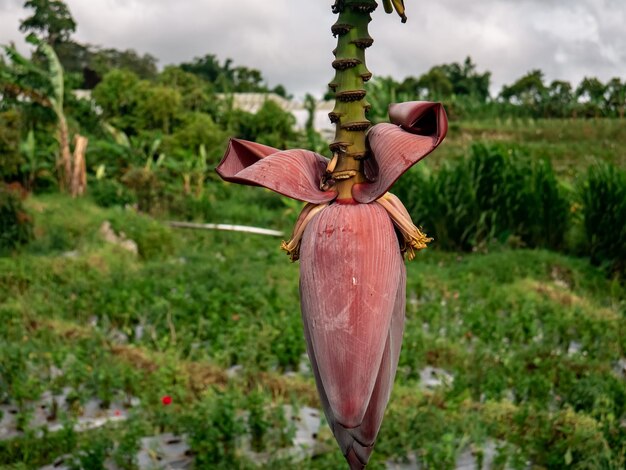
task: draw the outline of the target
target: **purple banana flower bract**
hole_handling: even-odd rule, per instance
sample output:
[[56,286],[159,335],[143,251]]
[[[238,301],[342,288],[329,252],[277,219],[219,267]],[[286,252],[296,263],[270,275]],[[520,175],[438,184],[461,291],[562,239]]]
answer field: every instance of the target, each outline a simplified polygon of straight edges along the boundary
[[411,102],[390,105],[390,123],[374,125],[367,133],[371,156],[365,163],[366,183],[354,184],[351,200],[337,200],[337,192],[332,189],[323,191],[319,187],[329,161],[325,158],[307,150],[279,150],[256,143],[233,139],[216,171],[225,181],[265,187],[285,196],[319,206],[318,212],[305,208],[306,221],[297,225],[300,231],[299,250],[292,259],[300,258],[300,284],[301,306],[307,348],[323,408],[331,428],[352,469],[365,468],[377,436],[391,391],[398,363],[404,325],[406,273],[401,251],[405,241],[399,243],[396,219],[409,216],[400,202],[394,195],[391,203],[383,201],[388,190],[400,176],[439,145],[447,133],[447,119],[442,104],[427,102]]

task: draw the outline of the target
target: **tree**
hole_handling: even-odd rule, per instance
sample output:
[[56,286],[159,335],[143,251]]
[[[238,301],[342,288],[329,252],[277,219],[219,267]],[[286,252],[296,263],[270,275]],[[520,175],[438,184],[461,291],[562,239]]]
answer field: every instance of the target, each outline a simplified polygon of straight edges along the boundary
[[76,29],[76,24],[66,4],[60,0],[27,0],[24,4],[25,8],[34,9],[33,15],[22,21],[19,30],[25,32],[32,32],[42,41],[53,47],[63,42],[67,42],[70,36]]
[[[222,148],[228,141],[228,134],[214,122],[208,114],[196,112],[191,112],[181,115],[181,123],[174,133],[164,138],[164,148],[166,153],[173,154],[178,150],[197,152],[201,145],[205,147],[210,157],[221,157],[221,152]],[[219,162],[214,160],[213,165]]]
[[51,109],[55,114],[57,121],[57,136],[60,150],[57,165],[60,189],[70,189],[73,195],[79,195],[84,191],[85,177],[84,155],[86,148],[86,138],[79,135],[76,136],[76,146],[73,158],[70,149],[70,140],[68,126],[64,108],[64,71],[53,48],[32,34],[28,36],[27,41],[36,46],[45,59],[46,68],[22,56],[14,47],[4,46],[5,52],[11,61],[11,65],[5,64],[0,69],[0,83],[3,95],[7,94],[19,98],[18,102],[33,103]]
[[373,123],[386,122],[389,120],[388,113],[389,104],[409,99],[413,100],[418,99],[416,95],[401,88],[401,85],[391,77],[375,77],[365,85],[367,92],[367,99],[370,107],[366,117]]
[[297,134],[294,130],[295,118],[291,113],[285,111],[276,103],[268,99],[264,103],[257,113],[253,114],[239,110],[233,110],[229,112],[229,120],[232,133],[237,137],[246,140],[255,140],[276,148],[286,148],[290,147],[289,143],[297,138]]
[[480,73],[476,72],[476,66],[472,61],[471,57],[467,57],[463,64],[455,63],[437,65],[417,79],[413,77],[407,77],[398,89],[399,92],[405,92],[417,98],[442,99],[448,99],[454,96],[468,97],[483,104],[489,97],[489,91],[491,76],[491,72]]
[[97,104],[102,110],[103,117],[125,133],[130,135],[134,133],[134,123],[133,118],[136,106],[137,93],[136,89],[140,81],[139,77],[132,72],[125,70],[113,70],[105,75],[103,79],[94,89],[92,95]]
[[178,90],[182,97],[182,107],[189,111],[202,111],[206,112],[210,107],[210,103],[211,99],[208,88],[208,84],[198,76],[185,71],[181,68],[176,66],[167,66],[159,76],[157,80],[159,84]]
[[440,100],[452,96],[454,89],[453,85],[443,69],[440,67],[434,67],[427,73],[421,76],[416,83],[416,96],[422,99]]
[[251,92],[268,91],[267,87],[262,84],[264,80],[262,74],[259,70],[243,66],[239,66],[234,69],[233,76],[233,91],[238,92]]
[[476,64],[473,63],[471,57],[468,56],[462,64],[457,63],[445,64],[438,67],[446,76],[452,85],[453,89],[453,94],[457,96],[469,96],[485,103],[489,96],[489,90],[491,78],[491,72],[486,72],[481,74],[476,71]]
[[[180,64],[180,68],[185,71],[191,73],[200,77],[212,84],[215,92],[223,93],[242,92],[269,92],[262,74],[259,70],[243,66],[232,67],[233,62],[231,58],[227,58],[222,65],[214,54],[208,54],[202,57],[196,58],[192,62]],[[278,85],[272,91],[284,97],[288,96],[284,86]]]
[[167,134],[171,131],[176,116],[181,110],[182,96],[177,88],[152,83],[146,80],[141,80],[132,72],[125,70],[113,70],[106,75],[103,80],[93,91],[93,96],[97,104],[102,108],[103,116],[114,126],[130,136],[136,135],[142,130],[157,130]]
[[208,54],[202,57],[198,57],[194,58],[193,62],[180,64],[180,68],[185,71],[201,77],[209,82],[214,83],[218,81],[218,78],[228,70],[232,61],[227,59],[224,66],[220,65],[219,61],[214,54]]
[[622,119],[624,118],[626,106],[626,81],[622,82],[618,77],[611,79],[607,85],[606,90],[609,108],[612,113]]
[[572,85],[566,81],[555,80],[550,85],[547,90],[545,109],[548,117],[566,117],[570,115],[574,101],[574,95]]
[[545,97],[546,97],[546,88],[543,79],[543,72],[540,70],[533,70],[519,79],[511,85],[503,87],[499,97],[507,102],[527,108],[537,116],[541,115]]
[[281,84],[280,84],[276,86],[270,91],[286,99],[290,99],[293,97],[287,91],[285,87]]
[[178,90],[168,87],[160,85],[154,85],[147,81],[141,81],[137,87],[137,103],[135,119],[135,123],[138,129],[146,129],[159,130],[166,134],[171,131],[175,117],[181,110],[182,97]]
[[122,69],[131,71],[139,77],[143,79],[154,79],[157,75],[157,59],[153,56],[149,54],[140,55],[134,49],[129,49],[121,51],[116,49],[110,48],[104,49],[93,46],[90,50],[90,58],[88,66],[92,70],[100,77],[104,77],[108,72],[114,69]]
[[602,113],[604,109],[606,101],[605,94],[607,90],[606,86],[598,79],[594,77],[585,77],[576,90],[576,96],[580,103],[583,104],[586,114],[598,118]]

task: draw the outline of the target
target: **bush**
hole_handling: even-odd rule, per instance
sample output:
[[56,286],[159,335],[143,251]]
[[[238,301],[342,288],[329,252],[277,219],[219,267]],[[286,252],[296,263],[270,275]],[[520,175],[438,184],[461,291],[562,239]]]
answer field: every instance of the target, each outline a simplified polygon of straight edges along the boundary
[[18,172],[22,159],[19,151],[20,145],[20,134],[21,118],[19,113],[15,110],[11,110],[0,113],[0,181],[14,179]]
[[590,167],[586,178],[580,186],[584,229],[589,255],[593,264],[605,266],[611,273],[622,277],[626,272],[626,173],[612,165],[602,163]]
[[171,230],[166,226],[148,216],[135,213],[131,211],[120,211],[116,216],[112,218],[111,223],[116,233],[124,233],[126,237],[136,242],[137,244],[139,255],[145,260],[164,258],[173,253],[174,249],[174,238]]
[[237,416],[236,402],[240,399],[235,393],[229,391],[216,397],[210,395],[206,397],[194,408],[194,412],[189,417],[189,421],[187,425],[187,433],[190,447],[195,453],[195,464],[197,468],[209,468],[222,469],[237,468],[237,446],[246,430],[244,420]]
[[148,212],[156,211],[159,205],[159,201],[162,191],[162,185],[158,178],[152,170],[140,167],[133,167],[122,178],[122,183],[128,188],[134,192],[137,201],[138,209],[143,212]]
[[470,157],[444,166],[437,173],[429,173],[418,167],[407,174],[397,185],[396,190],[417,223],[422,224],[429,235],[434,237],[437,245],[445,249],[458,249],[468,251],[495,239],[499,241],[518,240],[527,247],[545,247],[556,249],[562,246],[568,223],[568,201],[560,188],[549,161],[530,161],[515,151],[496,146],[491,147],[476,144],[471,147]]
[[33,226],[32,219],[25,210],[19,193],[4,185],[0,185],[0,252],[14,249],[23,244],[29,242],[33,234]]
[[101,179],[93,181],[89,188],[89,193],[98,206],[103,207],[124,206],[134,202],[133,196],[125,186],[121,185],[118,181],[110,179]]

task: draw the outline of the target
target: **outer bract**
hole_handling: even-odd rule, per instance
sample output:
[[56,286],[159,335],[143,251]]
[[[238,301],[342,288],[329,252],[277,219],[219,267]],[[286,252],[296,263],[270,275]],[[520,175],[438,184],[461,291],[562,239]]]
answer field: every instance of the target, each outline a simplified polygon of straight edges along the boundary
[[337,204],[326,207],[308,224],[302,240],[300,288],[303,320],[308,352],[327,419],[342,450],[352,468],[363,468],[368,460],[380,426],[393,384],[402,339],[405,301],[405,269],[393,225],[386,211],[378,204]]
[[300,286],[303,322],[308,352],[323,408],[333,432],[351,468],[362,470],[369,460],[391,391],[398,362],[404,323],[406,275],[402,253],[410,259],[430,241],[412,222],[409,214],[398,198],[387,191],[400,176],[439,145],[447,133],[446,115],[441,103],[411,102],[390,106],[391,123],[374,125],[367,133],[368,157],[364,164],[364,179],[352,186],[348,198],[327,182],[351,170],[332,171],[335,163],[307,150],[279,150],[255,143],[233,139],[217,170],[223,179],[236,183],[265,187],[283,195],[307,202],[295,226],[293,236],[283,247],[294,261],[300,258],[301,266]]

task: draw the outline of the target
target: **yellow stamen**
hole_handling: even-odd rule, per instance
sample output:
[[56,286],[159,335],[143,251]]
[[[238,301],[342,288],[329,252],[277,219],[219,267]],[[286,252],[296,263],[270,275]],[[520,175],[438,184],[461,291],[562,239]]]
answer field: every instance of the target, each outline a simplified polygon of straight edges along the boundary
[[330,204],[327,203],[323,204],[315,204],[309,203],[304,207],[297,220],[291,237],[289,241],[283,241],[281,244],[281,249],[287,252],[292,262],[298,261],[301,241],[306,227],[313,217]]
[[416,252],[426,248],[428,243],[432,241],[433,239],[425,235],[418,227],[414,225],[408,212],[398,197],[390,193],[386,193],[376,201],[379,204],[386,210],[402,237],[400,244],[401,252],[406,255],[409,260],[415,259]]

